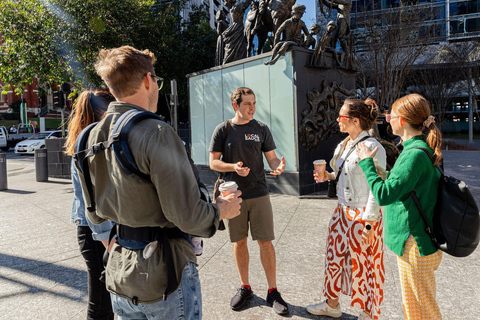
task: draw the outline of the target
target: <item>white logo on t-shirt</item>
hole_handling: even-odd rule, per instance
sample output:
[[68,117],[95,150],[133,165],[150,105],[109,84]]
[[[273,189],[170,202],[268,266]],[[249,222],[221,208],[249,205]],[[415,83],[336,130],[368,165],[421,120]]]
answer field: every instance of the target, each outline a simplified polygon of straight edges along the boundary
[[245,139],[246,141],[250,140],[253,141],[260,142],[260,138],[258,134],[245,134]]

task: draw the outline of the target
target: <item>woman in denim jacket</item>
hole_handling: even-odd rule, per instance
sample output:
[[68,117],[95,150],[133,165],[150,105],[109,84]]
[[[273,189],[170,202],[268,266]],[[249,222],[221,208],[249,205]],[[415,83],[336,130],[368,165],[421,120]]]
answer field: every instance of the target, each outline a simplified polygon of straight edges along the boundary
[[365,100],[347,99],[340,110],[337,120],[341,132],[348,133],[348,137],[338,145],[330,164],[334,172],[325,172],[325,180],[320,180],[314,172],[316,183],[327,180],[335,180],[340,167],[344,164],[338,180],[337,188],[338,204],[330,221],[326,247],[324,291],[325,301],[314,305],[307,306],[307,312],[317,315],[322,315],[338,318],[342,316],[339,301],[339,292],[351,296],[351,306],[363,310],[358,319],[378,319],[383,298],[384,271],[383,256],[383,230],[382,209],[377,203],[369,188],[365,175],[358,164],[359,160],[354,149],[356,144],[361,140],[371,150],[378,148],[377,156],[378,166],[386,168],[386,157],[385,150],[377,140],[369,136],[368,130],[372,129],[378,115],[378,109],[374,101],[370,99]]
[[[74,196],[72,206],[71,221],[77,225],[77,236],[81,254],[84,258],[87,267],[88,277],[88,297],[87,320],[113,320],[114,318],[110,297],[104,282],[100,281],[101,274],[104,270],[103,261],[103,254],[108,243],[109,235],[114,223],[109,221],[96,225],[92,224],[87,218],[85,214],[85,206],[80,182],[77,170],[72,159],[71,171]],[[68,128],[68,136],[65,146],[66,154],[71,155],[74,153],[74,147],[76,139],[82,130],[88,125],[101,119],[106,111],[109,103],[115,100],[109,93],[103,92],[98,92],[84,91],[77,99],[70,117],[70,122]]]

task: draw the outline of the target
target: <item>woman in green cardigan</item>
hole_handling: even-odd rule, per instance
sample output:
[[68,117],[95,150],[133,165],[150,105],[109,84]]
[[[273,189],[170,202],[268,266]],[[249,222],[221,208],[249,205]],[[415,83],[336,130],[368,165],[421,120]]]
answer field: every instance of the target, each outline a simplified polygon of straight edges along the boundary
[[434,272],[440,264],[442,257],[442,252],[436,248],[425,231],[425,225],[410,195],[410,191],[415,190],[428,221],[431,226],[440,175],[427,155],[417,147],[429,150],[435,157],[435,164],[440,163],[442,158],[441,149],[441,134],[435,123],[435,119],[430,113],[430,104],[425,98],[417,94],[411,94],[401,98],[394,102],[391,112],[387,117],[394,134],[402,138],[404,150],[389,173],[380,168],[376,168],[373,160],[376,150],[371,150],[360,143],[357,146],[357,155],[361,160],[359,164],[363,171],[374,196],[379,205],[385,206],[384,221],[384,242],[397,256],[397,261],[401,280],[402,296],[405,318],[419,320],[433,319],[437,320],[442,318],[436,299],[436,289]]

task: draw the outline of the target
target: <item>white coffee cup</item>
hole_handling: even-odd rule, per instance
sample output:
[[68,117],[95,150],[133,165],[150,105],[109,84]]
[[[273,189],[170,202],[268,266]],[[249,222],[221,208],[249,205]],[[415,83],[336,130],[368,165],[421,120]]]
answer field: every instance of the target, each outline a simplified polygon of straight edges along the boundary
[[220,191],[223,197],[224,197],[238,190],[238,186],[235,181],[228,181],[226,182],[225,182],[220,185],[218,190]]

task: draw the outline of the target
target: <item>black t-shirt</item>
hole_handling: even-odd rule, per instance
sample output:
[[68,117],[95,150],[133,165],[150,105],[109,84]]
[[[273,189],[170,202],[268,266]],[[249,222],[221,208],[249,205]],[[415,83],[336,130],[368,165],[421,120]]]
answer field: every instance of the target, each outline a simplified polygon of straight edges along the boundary
[[[246,199],[255,198],[268,195],[268,189],[265,177],[263,158],[263,153],[274,150],[276,147],[271,133],[268,126],[256,120],[251,120],[249,123],[240,125],[232,123],[226,144],[224,140],[226,135],[228,121],[223,122],[217,126],[213,133],[210,145],[210,151],[223,153],[221,158],[224,162],[231,163],[242,161],[244,167],[249,167],[251,172],[245,177],[241,177],[235,172],[226,172],[224,175],[224,180],[229,181],[235,181],[242,192],[242,198]],[[225,144],[227,149],[224,151]]]

